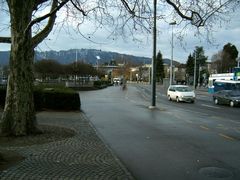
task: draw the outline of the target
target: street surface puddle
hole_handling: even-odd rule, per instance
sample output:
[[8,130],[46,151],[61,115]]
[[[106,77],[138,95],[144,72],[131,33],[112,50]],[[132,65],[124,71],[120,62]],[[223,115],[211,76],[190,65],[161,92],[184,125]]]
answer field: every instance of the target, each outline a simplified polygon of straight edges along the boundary
[[233,176],[233,173],[232,172],[228,170],[223,168],[213,167],[203,167],[205,168],[201,168],[199,171],[199,173],[207,177],[214,178],[228,178]]

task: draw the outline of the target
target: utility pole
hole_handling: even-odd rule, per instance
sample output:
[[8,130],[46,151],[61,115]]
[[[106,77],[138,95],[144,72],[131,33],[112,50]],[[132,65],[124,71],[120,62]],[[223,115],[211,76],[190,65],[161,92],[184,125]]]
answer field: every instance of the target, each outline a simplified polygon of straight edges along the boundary
[[168,24],[172,26],[172,33],[171,48],[171,55],[170,70],[170,80],[169,85],[172,85],[173,79],[173,26],[176,25],[176,21],[170,23]]
[[156,105],[156,61],[155,63],[156,59],[156,39],[157,41],[156,32],[156,12],[157,0],[153,0],[154,7],[153,18],[153,49],[152,66],[152,74],[151,78],[152,92],[152,102],[150,107],[148,108],[153,109],[154,109]]
[[195,54],[194,67],[194,83],[193,84],[195,90],[196,88],[196,52],[195,50]]
[[77,50],[76,48],[75,57],[75,66],[76,70],[75,79],[75,85],[76,87],[77,79],[77,70],[78,72],[77,68],[78,54]]
[[201,67],[199,62],[199,69],[198,82],[198,87],[200,87],[200,79]]
[[75,61],[77,65],[78,57],[78,52],[76,48],[76,50],[75,54],[76,52],[75,57]]

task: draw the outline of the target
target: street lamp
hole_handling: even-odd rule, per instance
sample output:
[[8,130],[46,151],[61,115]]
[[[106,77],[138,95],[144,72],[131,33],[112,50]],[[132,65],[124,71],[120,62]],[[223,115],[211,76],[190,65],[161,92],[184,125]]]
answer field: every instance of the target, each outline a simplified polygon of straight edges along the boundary
[[151,106],[149,106],[150,109],[154,109],[156,106],[156,51],[157,37],[156,39],[157,35],[156,30],[157,30],[156,26],[156,22],[157,6],[157,0],[153,0],[154,9],[153,14],[153,49],[152,66],[152,74],[151,78],[152,92],[152,99]]
[[75,85],[76,87],[78,76],[77,78],[78,64],[78,51],[76,48],[75,57],[75,66],[76,70],[75,79]]
[[196,52],[195,52],[194,65],[194,81],[193,84],[195,90],[196,88],[196,61],[197,57],[196,56]]
[[201,67],[199,62],[199,71],[198,75],[199,73],[198,78],[198,87],[200,87],[200,83],[201,77],[200,78],[201,71]]
[[97,62],[96,60],[97,66],[97,71],[99,68],[99,60],[101,59],[100,56],[96,56]]
[[172,85],[173,77],[173,26],[176,25],[176,21],[174,21],[168,24],[172,26],[172,34],[171,49],[171,57],[170,72],[170,80],[169,84]]

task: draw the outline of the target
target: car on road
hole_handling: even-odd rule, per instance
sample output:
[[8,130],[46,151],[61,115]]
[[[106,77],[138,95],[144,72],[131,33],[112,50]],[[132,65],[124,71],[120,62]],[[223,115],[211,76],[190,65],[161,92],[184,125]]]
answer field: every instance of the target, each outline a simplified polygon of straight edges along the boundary
[[167,91],[167,96],[169,101],[173,100],[177,100],[175,101],[179,102],[181,101],[194,103],[196,95],[195,94],[194,90],[192,90],[189,86],[185,85],[170,85]]
[[122,79],[120,78],[113,78],[113,81],[114,85],[121,85],[122,83]]
[[223,91],[219,91],[213,94],[213,100],[215,104],[226,104],[231,106],[232,107],[240,105],[240,92],[239,90],[235,91],[237,90],[221,90]]

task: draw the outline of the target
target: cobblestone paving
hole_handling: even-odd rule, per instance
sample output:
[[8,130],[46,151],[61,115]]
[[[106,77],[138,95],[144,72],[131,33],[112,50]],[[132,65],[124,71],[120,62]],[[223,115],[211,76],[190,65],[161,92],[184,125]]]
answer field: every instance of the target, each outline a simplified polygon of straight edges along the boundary
[[15,150],[27,158],[20,163],[4,171],[0,172],[0,179],[7,180],[51,180],[96,180],[121,180],[134,179],[131,175],[111,151],[106,146],[98,136],[93,128],[84,114],[77,112],[44,112],[37,115],[38,122],[41,124],[57,125],[57,126],[70,128],[76,131],[76,136],[60,141],[46,144],[21,147],[9,147],[8,150]]

